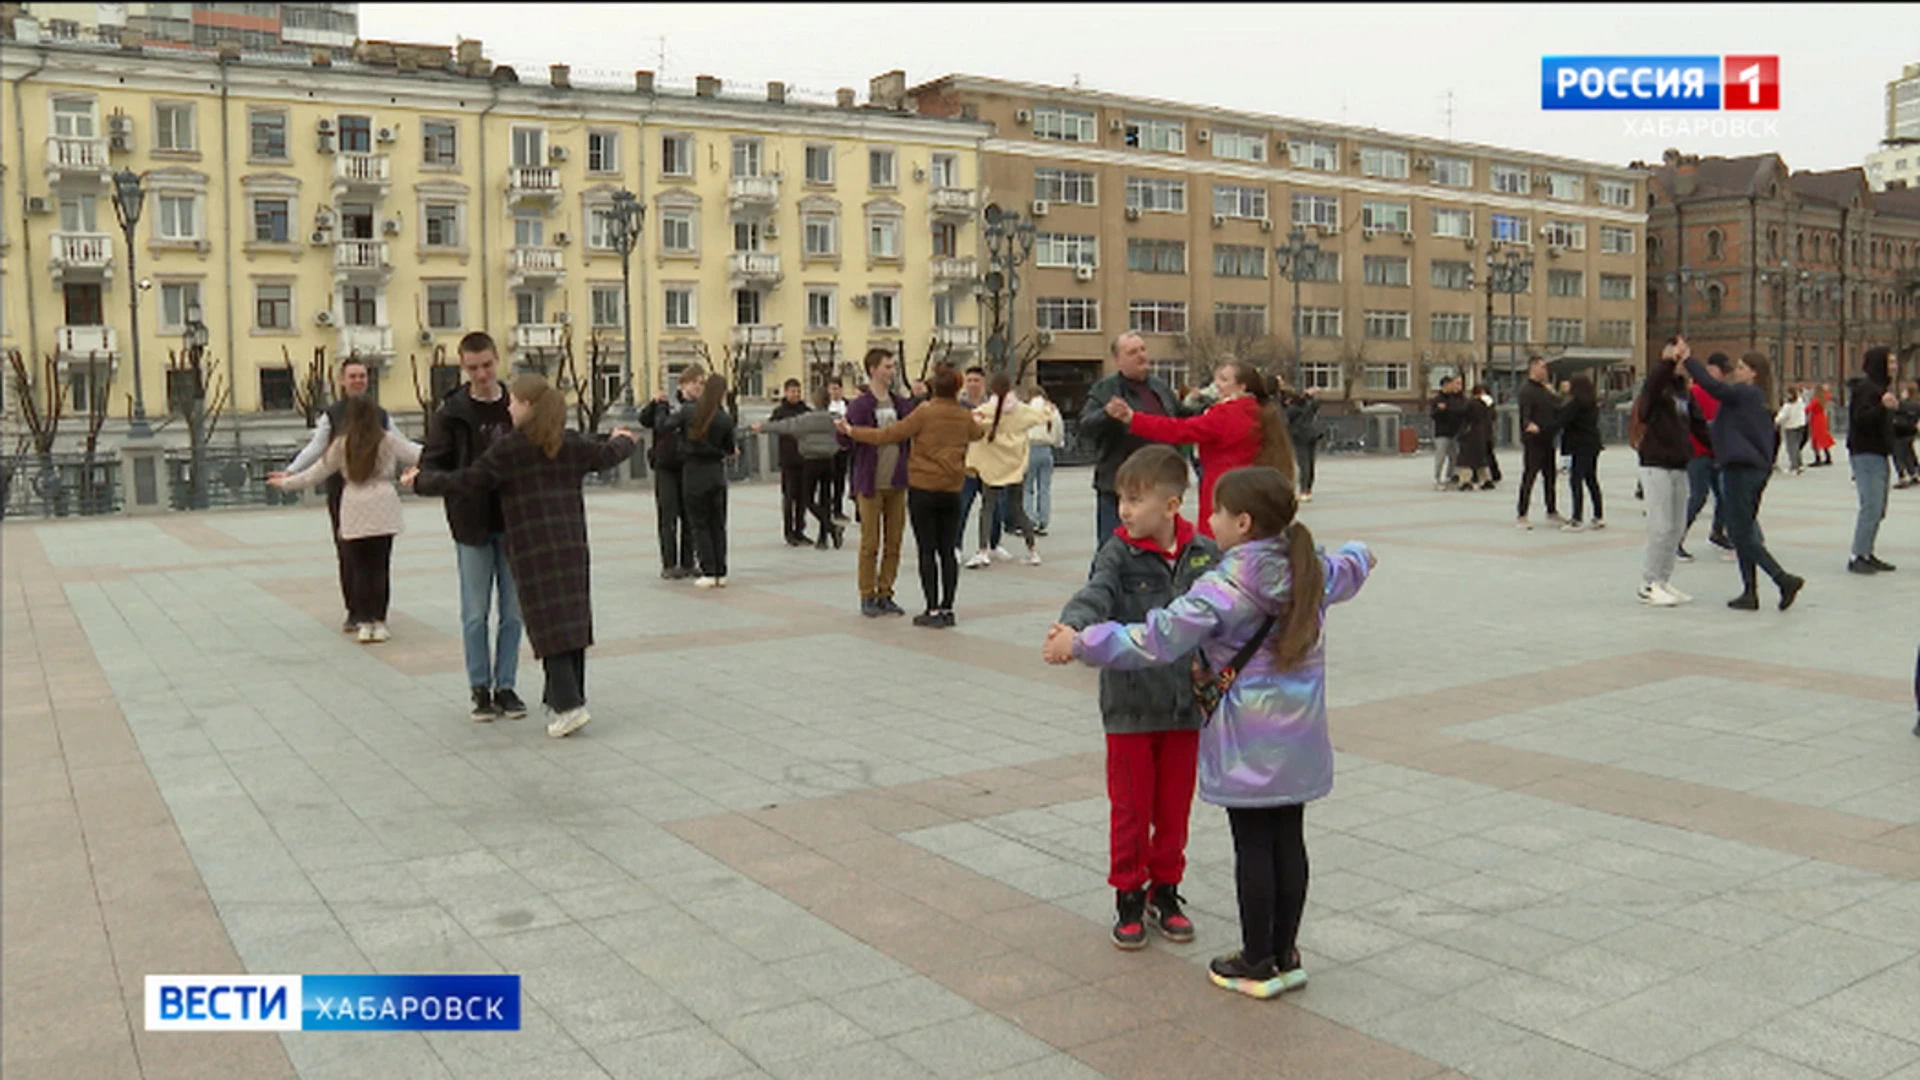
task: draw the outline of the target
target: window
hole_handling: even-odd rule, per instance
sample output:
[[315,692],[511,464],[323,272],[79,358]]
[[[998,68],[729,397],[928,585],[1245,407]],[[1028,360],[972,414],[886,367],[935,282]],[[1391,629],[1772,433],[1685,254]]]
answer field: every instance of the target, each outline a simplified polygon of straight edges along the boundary
[[1451,157],[1434,157],[1431,162],[1430,177],[1432,182],[1439,185],[1465,188],[1473,186],[1473,168],[1471,160]]
[[617,133],[609,131],[589,131],[587,138],[587,171],[594,173],[616,173],[620,171]]
[[589,291],[589,304],[590,326],[594,328],[609,328],[618,329],[624,325],[623,313],[623,295],[620,285],[594,285]]
[[1499,214],[1491,214],[1491,231],[1492,239],[1497,242],[1520,244],[1530,244],[1529,227],[1529,218],[1522,216]]
[[869,153],[869,183],[872,188],[890,189],[897,187],[897,153],[890,149],[871,149]]
[[1409,175],[1409,158],[1405,151],[1364,146],[1361,150],[1361,167],[1363,175],[1392,179],[1406,179]]
[[192,195],[160,195],[157,200],[159,213],[156,226],[158,238],[169,240],[192,240],[198,237],[196,206],[197,198]]
[[92,233],[98,231],[98,212],[96,198],[89,194],[62,196],[60,204],[60,223],[62,233]]
[[338,142],[339,149],[343,152],[356,153],[372,153],[372,122],[370,117],[362,115],[340,115],[337,120]]
[[1214,245],[1214,273],[1219,277],[1266,278],[1265,247],[1252,245]]
[[1292,213],[1292,223],[1296,225],[1309,225],[1324,228],[1337,228],[1339,224],[1339,200],[1337,196],[1302,194],[1294,194],[1291,199]]
[[1287,148],[1291,165],[1296,168],[1333,172],[1339,171],[1338,143],[1333,141],[1292,139],[1288,141]]
[[806,294],[807,327],[811,330],[831,330],[837,326],[836,307],[836,291],[831,287],[810,287]]
[[832,185],[834,181],[835,151],[831,144],[810,144],[805,147],[804,158],[805,182],[811,185]]
[[1225,129],[1215,129],[1212,134],[1213,157],[1263,163],[1266,159],[1266,142],[1264,136],[1256,133]]
[[1147,273],[1184,274],[1186,270],[1186,244],[1181,241],[1141,239],[1128,238],[1127,247],[1127,266],[1130,271]]
[[1390,362],[1388,363],[1370,363],[1365,366],[1363,373],[1364,387],[1367,391],[1380,392],[1392,392],[1409,390],[1412,386],[1412,372],[1410,363],[1402,362]]
[[459,227],[459,207],[453,203],[429,203],[424,206],[423,223],[424,245],[430,247],[458,247],[460,242]]
[[1526,168],[1496,164],[1490,167],[1493,191],[1504,194],[1525,195],[1530,194],[1531,174]]
[[1096,205],[1095,175],[1090,172],[1045,168],[1035,168],[1035,199],[1052,203],[1084,205]]
[[1433,342],[1459,343],[1473,341],[1473,316],[1469,313],[1433,312],[1430,317],[1430,337]]
[[937,257],[953,257],[958,255],[959,242],[957,226],[949,221],[933,225],[931,234],[932,238],[933,255]]
[[693,138],[691,134],[677,133],[663,136],[661,142],[660,167],[661,175],[671,177],[684,177],[691,176],[693,172]]
[[1327,338],[1338,338],[1342,336],[1342,309],[1333,307],[1301,307],[1299,314],[1302,334],[1306,337]]
[[429,166],[442,167],[452,167],[457,165],[457,124],[451,121],[426,120],[421,123],[423,142],[423,163]]
[[290,239],[289,200],[283,198],[253,199],[254,230],[253,239],[258,242],[271,243],[288,243]]
[[1618,226],[1602,225],[1600,229],[1600,249],[1602,253],[1617,254],[1631,254],[1635,249],[1633,229]]
[[759,220],[736,220],[731,223],[733,236],[732,249],[736,252],[757,252],[763,250],[762,237],[764,228]]
[[1497,314],[1491,319],[1489,337],[1492,342],[1498,344],[1527,344],[1530,339],[1530,317],[1522,316],[1516,318]]
[[[1717,316],[1722,313],[1724,301],[1724,288],[1717,283],[1708,286],[1707,292],[1708,310],[1709,315]],[[1849,317],[1857,317],[1857,294],[1850,298],[1855,302],[1850,304]]]
[[1556,297],[1580,297],[1584,295],[1584,276],[1581,271],[1552,269],[1548,273],[1548,295]]
[[1376,339],[1404,339],[1410,337],[1410,314],[1404,311],[1375,311],[1371,310],[1364,313],[1364,333],[1367,338]]
[[1213,214],[1222,216],[1252,219],[1263,219],[1267,217],[1267,192],[1264,188],[1227,185],[1213,185]]
[[1585,246],[1586,227],[1582,222],[1548,219],[1545,228],[1545,236],[1547,244],[1570,250],[1582,250]]
[[376,326],[378,311],[378,290],[372,286],[348,285],[341,289],[341,309],[344,323],[351,326]]
[[1724,235],[1719,229],[1710,229],[1706,235],[1707,257],[1711,260],[1722,260],[1725,255],[1725,246]]
[[948,153],[935,153],[930,156],[930,182],[933,187],[950,189],[962,187],[958,156]]
[[1034,266],[1041,267],[1097,266],[1097,237],[1090,235],[1082,235],[1051,233],[1039,233],[1036,238],[1034,249]]
[[1435,288],[1454,290],[1471,290],[1474,286],[1475,277],[1474,268],[1470,262],[1457,260],[1434,260],[1430,266],[1430,284]]
[[255,328],[263,330],[286,330],[292,328],[292,286],[284,284],[260,284],[255,286]]
[[184,103],[162,103],[155,106],[155,124],[154,147],[157,152],[188,152],[196,150],[193,105]]
[[1596,194],[1600,202],[1607,205],[1630,208],[1634,206],[1634,185],[1629,182],[1609,180],[1597,180],[1596,185]]
[[1629,346],[1633,344],[1633,322],[1629,320],[1598,320],[1595,344],[1606,346]]
[[1097,299],[1076,297],[1058,298],[1039,297],[1036,302],[1036,320],[1038,329],[1060,332],[1073,331],[1098,331],[1100,327]]
[[1576,319],[1550,318],[1548,322],[1548,344],[1575,345],[1584,344],[1584,321]]
[[1432,212],[1432,232],[1435,237],[1469,238],[1473,237],[1473,216],[1470,210],[1461,209],[1435,208]]
[[1179,121],[1154,118],[1128,119],[1124,126],[1125,146],[1155,151],[1178,153],[1184,152],[1184,125]]
[[1163,212],[1184,213],[1186,209],[1186,186],[1183,180],[1162,178],[1128,177],[1126,191],[1126,208],[1148,212]]
[[1036,138],[1070,142],[1095,142],[1095,113],[1088,111],[1049,106],[1035,108],[1033,115],[1033,130]]
[[956,301],[954,295],[949,292],[935,293],[933,299],[933,317],[934,325],[941,327],[955,325],[956,307]]
[[1299,365],[1302,389],[1314,389],[1337,392],[1343,387],[1342,370],[1340,364],[1325,362],[1307,362]]
[[666,327],[670,329],[687,329],[695,326],[694,286],[689,285],[667,285],[664,295],[664,313]]
[[1560,172],[1551,172],[1547,174],[1548,180],[1548,194],[1550,198],[1563,201],[1581,201],[1584,197],[1584,180],[1580,175]]
[[454,330],[463,327],[462,308],[462,285],[456,281],[426,284],[426,319],[428,328],[442,330]]
[[1231,338],[1255,338],[1267,336],[1267,311],[1264,305],[1216,303],[1214,307],[1214,332],[1217,336]]
[[617,246],[614,231],[615,214],[611,206],[588,206],[587,211],[587,221],[586,244],[588,248],[596,250],[615,250]]
[[838,220],[835,214],[814,212],[803,214],[803,254],[808,257],[831,257],[838,254]]
[[290,365],[276,368],[264,367],[258,370],[260,398],[260,408],[264,411],[290,411],[294,408],[295,392],[294,374]]
[[1368,285],[1405,287],[1409,285],[1409,259],[1402,256],[1382,256],[1368,255],[1363,257],[1363,267],[1364,283]]
[[897,330],[901,328],[900,319],[900,294],[893,290],[875,290],[871,295],[869,302],[872,328],[876,330]]
[[514,216],[514,247],[545,247],[544,219],[532,214],[521,213]]
[[901,219],[896,217],[871,217],[868,222],[869,248],[869,255],[874,258],[883,259],[898,259],[900,255]]
[[516,167],[527,168],[545,167],[548,163],[544,128],[516,127],[510,131],[511,164]]
[[736,178],[761,176],[764,149],[762,140],[755,138],[735,138],[731,141],[730,176]]
[[287,114],[279,111],[255,111],[249,113],[250,156],[255,159],[283,160],[288,158],[287,145]]
[[1634,279],[1627,275],[1601,274],[1600,279],[1600,298],[1604,300],[1631,300],[1634,296]]
[[1185,333],[1187,329],[1187,307],[1186,302],[1135,300],[1129,304],[1129,330],[1141,333]]
[[97,132],[94,101],[90,98],[56,98],[53,104],[54,116],[54,134],[59,137],[74,138],[95,138]]
[[1369,200],[1362,203],[1362,229],[1377,232],[1410,232],[1410,204]]
[[759,325],[762,321],[764,297],[761,292],[751,289],[741,289],[734,292],[736,325]]
[[694,211],[683,209],[663,210],[660,221],[660,231],[662,250],[671,253],[688,254],[694,251],[695,224]]
[[1303,259],[1298,271],[1298,279],[1303,282],[1336,283],[1340,281],[1340,253],[1333,251],[1322,250],[1313,258]]

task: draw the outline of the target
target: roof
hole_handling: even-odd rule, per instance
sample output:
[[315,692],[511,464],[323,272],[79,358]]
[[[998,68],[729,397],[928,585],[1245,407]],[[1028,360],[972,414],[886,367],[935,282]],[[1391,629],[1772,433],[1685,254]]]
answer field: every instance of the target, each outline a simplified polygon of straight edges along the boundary
[[1818,200],[1839,207],[1855,206],[1855,200],[1868,198],[1869,187],[1862,168],[1854,167],[1824,172],[1801,171],[1790,176],[1790,185],[1795,194],[1805,198]]
[[[1670,157],[1666,163],[1650,171],[1650,183],[1666,202],[1687,202],[1724,198],[1743,198],[1763,194],[1767,181],[1787,172],[1785,162],[1775,153],[1766,153],[1736,158],[1711,157],[1692,159]],[[1676,184],[1683,166],[1692,166],[1694,185],[1687,193],[1676,193]]]
[[1920,219],[1920,188],[1908,188],[1906,189],[1892,189],[1870,194],[1876,214],[1905,218]]

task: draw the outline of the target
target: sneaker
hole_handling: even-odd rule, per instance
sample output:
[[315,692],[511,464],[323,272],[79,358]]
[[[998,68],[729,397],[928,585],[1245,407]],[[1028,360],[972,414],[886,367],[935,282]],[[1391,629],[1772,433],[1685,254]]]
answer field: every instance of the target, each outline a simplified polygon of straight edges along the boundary
[[846,530],[844,526],[837,523],[833,527],[831,533],[831,539],[833,548],[837,550],[842,548],[844,545]]
[[697,577],[694,583],[697,588],[710,589],[716,587],[718,583],[718,579],[705,575]]
[[786,544],[790,547],[803,547],[808,546],[811,542],[803,535],[787,535]]
[[1693,597],[1675,588],[1670,582],[1665,582],[1661,586],[1667,593],[1675,598],[1679,603],[1684,604],[1692,602]]
[[1873,575],[1879,573],[1879,569],[1866,557],[1855,556],[1848,564],[1847,569],[1852,573],[1866,575]]
[[1554,523],[1565,523],[1567,519],[1556,511],[1550,511],[1547,515],[1547,521]]
[[1690,553],[1682,546],[1676,549],[1676,561],[1683,563],[1691,563],[1695,561],[1694,556]]
[[1727,603],[1728,607],[1736,610],[1757,611],[1759,607],[1757,594],[1750,592],[1745,592]]
[[1026,566],[1038,566],[1042,565],[1042,558],[1036,549],[1029,549],[1023,561]]
[[1490,491],[1495,490],[1497,485],[1494,481],[1486,481],[1481,484],[1479,489],[1483,491]]
[[361,644],[370,644],[373,640],[373,628],[371,623],[364,623],[357,626],[357,641]]
[[508,719],[513,720],[524,719],[528,714],[527,706],[512,689],[496,689],[493,695],[494,702],[499,711]]
[[663,567],[660,573],[660,579],[669,581],[676,580],[679,575],[676,567]]
[[1720,548],[1725,551],[1731,551],[1735,548],[1733,542],[1723,533],[1710,535],[1710,543],[1714,546]]
[[1523,516],[1518,518],[1516,522],[1516,528],[1525,531],[1531,531],[1533,526],[1529,519]]
[[1306,985],[1306,973],[1300,967],[1284,972],[1271,960],[1258,965],[1248,963],[1239,952],[1213,959],[1209,966],[1209,979],[1217,986],[1262,1000],[1266,1000]]
[[587,709],[583,706],[557,714],[548,726],[547,731],[550,736],[556,738],[566,737],[579,729],[589,722],[591,717]]
[[884,614],[877,599],[863,598],[861,602],[860,611],[862,616],[869,618],[876,618]]
[[991,550],[990,554],[995,561],[1006,562],[1013,560],[1013,555],[1003,546],[997,546]]
[[342,633],[353,634],[357,634],[360,628],[360,623],[351,616],[347,616],[341,627]]
[[967,559],[963,565],[965,569],[971,569],[986,568],[990,566],[992,561],[991,555],[985,551],[981,551]]
[[940,628],[954,628],[957,624],[955,613],[950,610],[939,611]]
[[1886,562],[1882,560],[1875,555],[1869,554],[1866,559],[1878,572],[1892,572],[1896,570],[1895,565]]
[[816,550],[827,550],[830,542],[828,533],[823,531],[821,535],[814,541],[813,545]]
[[1177,943],[1187,943],[1194,940],[1195,930],[1191,920],[1182,912],[1182,900],[1175,885],[1156,885],[1148,893],[1147,918],[1155,928],[1170,941]]
[[881,598],[877,601],[882,614],[889,616],[904,616],[908,613],[902,608],[890,596]]
[[1580,532],[1585,530],[1583,523],[1577,519],[1574,519],[1562,524],[1559,531],[1566,532]]
[[1035,535],[1039,537],[1044,537],[1048,535],[1048,531],[1046,526],[1040,526],[1036,525],[1034,531]]
[[376,622],[372,624],[369,640],[372,643],[384,643],[390,640],[390,632],[384,622]]
[[713,587],[718,588],[726,588],[728,583],[726,576],[720,576],[713,579]]
[[1664,586],[1659,583],[1650,583],[1642,586],[1639,596],[1643,603],[1653,607],[1668,607],[1677,606],[1681,601]]
[[1792,606],[1798,594],[1804,587],[1806,583],[1805,579],[1791,574],[1784,574],[1778,584],[1780,595],[1778,606],[1779,611],[1786,611]]
[[471,721],[484,723],[491,722],[500,717],[501,711],[494,701],[490,691],[483,687],[476,687],[471,690],[473,705],[470,714]]
[[1147,933],[1145,920],[1147,903],[1145,890],[1117,891],[1116,903],[1117,913],[1111,937],[1115,946],[1121,949],[1131,951],[1145,948]]
[[1595,518],[1592,522],[1589,528],[1595,531],[1606,529],[1606,524],[1603,519]]
[[930,610],[912,617],[912,625],[925,628],[941,628],[941,623],[940,613]]
[[1313,494],[1309,491],[1299,493],[1299,502],[1309,502],[1313,501]]

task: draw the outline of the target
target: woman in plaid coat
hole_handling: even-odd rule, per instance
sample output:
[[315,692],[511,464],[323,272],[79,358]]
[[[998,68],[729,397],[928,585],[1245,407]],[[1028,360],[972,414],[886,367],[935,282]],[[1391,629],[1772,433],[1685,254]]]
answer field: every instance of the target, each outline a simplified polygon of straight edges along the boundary
[[514,381],[509,406],[515,428],[469,467],[451,472],[412,470],[401,480],[423,496],[498,490],[506,523],[506,552],[519,597],[527,637],[546,671],[545,705],[555,714],[547,733],[557,738],[570,734],[591,719],[585,707],[585,651],[593,642],[589,557],[582,481],[586,473],[613,468],[631,455],[637,445],[632,433],[621,427],[603,444],[564,428],[566,411],[563,395],[543,378],[529,375]]

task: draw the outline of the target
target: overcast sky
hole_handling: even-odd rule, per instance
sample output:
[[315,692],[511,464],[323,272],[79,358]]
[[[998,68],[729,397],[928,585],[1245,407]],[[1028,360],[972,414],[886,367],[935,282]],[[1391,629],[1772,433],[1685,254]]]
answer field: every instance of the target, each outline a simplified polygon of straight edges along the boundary
[[[778,79],[815,93],[853,85],[865,96],[867,78],[897,66],[914,84],[952,71],[1110,91],[1445,137],[1447,91],[1453,92],[1452,137],[1617,164],[1658,158],[1668,145],[1703,154],[1782,153],[1790,167],[1824,169],[1858,165],[1884,131],[1884,85],[1920,56],[1920,4],[1399,6],[1312,5],[670,4],[362,4],[362,37],[451,44],[456,35],[481,39],[490,58],[520,67],[523,79],[545,79],[544,64],[559,62],[629,80],[634,69],[656,69],[675,82],[706,73],[748,86]],[[1777,54],[1781,59],[1781,102],[1775,137],[1686,136],[1627,130],[1621,113],[1542,112],[1537,88],[1542,54]],[[1738,113],[1635,114],[1635,119],[1729,117]]]

